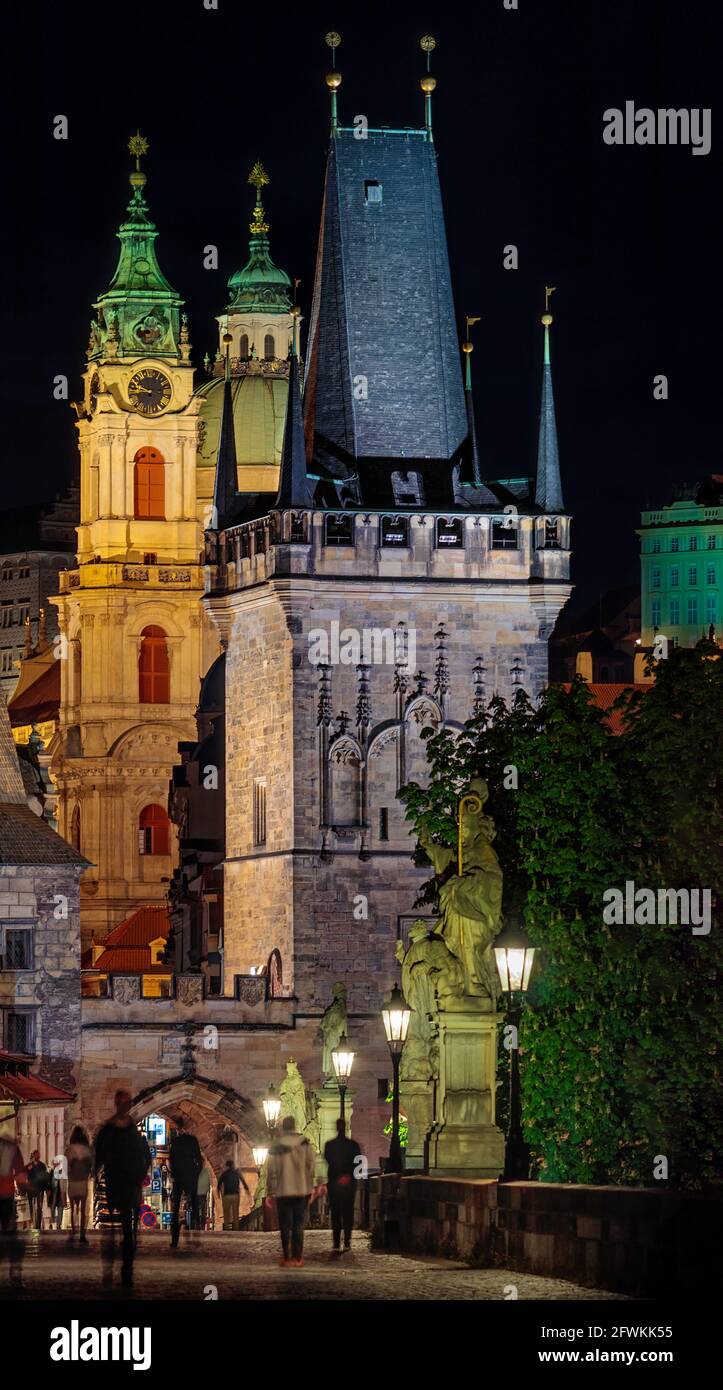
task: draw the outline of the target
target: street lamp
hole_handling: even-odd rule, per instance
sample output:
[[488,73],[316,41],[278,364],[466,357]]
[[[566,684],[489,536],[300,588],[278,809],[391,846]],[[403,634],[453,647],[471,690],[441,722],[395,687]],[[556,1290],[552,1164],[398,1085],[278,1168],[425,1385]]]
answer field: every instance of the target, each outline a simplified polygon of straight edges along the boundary
[[256,1168],[260,1171],[264,1165],[269,1152],[267,1147],[257,1146],[252,1148],[253,1161]]
[[331,1054],[333,1067],[339,1090],[340,1098],[340,1118],[345,1121],[345,1097],[348,1083],[354,1061],[355,1053],[349,1050],[346,1036],[342,1034],[337,1047]]
[[522,1003],[528,987],[535,951],[523,929],[519,917],[511,915],[494,945],[495,958],[502,989],[508,996],[508,1021],[515,1029],[510,1061],[509,1122],[503,1179],[507,1181],[526,1180],[529,1176],[530,1152],[522,1134],[518,1036]]
[[268,1130],[271,1132],[276,1129],[281,1107],[281,1102],[277,1095],[273,1085],[271,1083],[267,1096],[262,1103]]
[[398,985],[395,985],[383,1005],[382,1018],[393,1065],[392,1126],[388,1168],[389,1172],[398,1173],[402,1172],[402,1156],[399,1132],[399,1072],[401,1055],[407,1035],[411,1012]]

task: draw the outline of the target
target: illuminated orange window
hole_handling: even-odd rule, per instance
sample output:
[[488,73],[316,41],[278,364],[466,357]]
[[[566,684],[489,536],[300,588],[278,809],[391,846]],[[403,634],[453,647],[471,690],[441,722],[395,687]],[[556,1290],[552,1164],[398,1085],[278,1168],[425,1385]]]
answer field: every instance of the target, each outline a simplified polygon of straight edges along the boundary
[[144,855],[167,855],[169,851],[169,819],[163,807],[156,805],[148,805],[141,811],[139,819],[139,852]]
[[139,701],[143,703],[164,704],[170,703],[170,665],[166,635],[162,628],[152,625],[144,628],[141,634],[141,646],[139,660]]
[[160,452],[149,446],[141,449],[136,453],[134,463],[134,515],[136,519],[165,519],[165,484],[164,461]]

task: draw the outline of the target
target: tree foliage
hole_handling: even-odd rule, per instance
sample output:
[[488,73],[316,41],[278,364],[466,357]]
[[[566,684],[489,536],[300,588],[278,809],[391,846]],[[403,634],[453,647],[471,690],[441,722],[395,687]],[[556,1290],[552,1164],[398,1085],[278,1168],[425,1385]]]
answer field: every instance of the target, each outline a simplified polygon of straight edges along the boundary
[[[655,682],[646,693],[626,691],[619,703],[625,731],[613,736],[583,681],[546,690],[535,708],[521,692],[510,709],[498,698],[460,733],[428,731],[429,786],[404,788],[407,816],[417,831],[424,825],[440,843],[455,843],[456,800],[474,774],[485,776],[491,792],[488,807],[498,829],[495,844],[505,875],[505,912],[520,910],[539,955],[520,1030],[524,1128],[540,1177],[551,1181],[653,1183],[655,1159],[665,1156],[672,1184],[693,1187],[720,1174],[722,1141],[720,991],[723,973],[719,904],[723,895],[723,664],[715,647],[703,642],[694,650],[676,649],[655,667]],[[603,918],[604,893],[632,881],[636,888],[711,890],[714,918],[709,934],[692,934],[691,925],[629,921],[608,925]],[[434,901],[433,878],[420,899]]]

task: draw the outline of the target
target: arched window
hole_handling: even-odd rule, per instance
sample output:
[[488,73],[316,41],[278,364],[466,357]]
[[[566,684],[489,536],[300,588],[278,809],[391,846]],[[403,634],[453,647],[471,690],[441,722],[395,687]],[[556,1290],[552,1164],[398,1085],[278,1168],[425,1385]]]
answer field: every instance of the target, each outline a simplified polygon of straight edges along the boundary
[[266,989],[267,999],[283,998],[283,986],[282,959],[279,950],[275,947],[269,958],[266,969],[267,984]]
[[81,848],[81,813],[79,804],[76,804],[72,812],[70,830],[70,838],[72,847],[80,854]]
[[139,699],[140,703],[165,704],[170,703],[170,665],[166,635],[163,629],[153,624],[144,628],[141,634],[141,646],[139,660]]
[[273,334],[266,334],[264,340],[264,358],[267,360],[272,360],[275,356],[275,342]]
[[165,519],[165,477],[163,457],[157,449],[148,446],[142,448],[136,453],[134,461],[134,515],[136,519]]
[[249,341],[248,334],[245,333],[240,336],[239,355],[241,359],[248,359],[249,355]]
[[143,855],[169,855],[169,818],[164,808],[158,805],[147,805],[140,813],[138,829],[139,833],[139,852]]

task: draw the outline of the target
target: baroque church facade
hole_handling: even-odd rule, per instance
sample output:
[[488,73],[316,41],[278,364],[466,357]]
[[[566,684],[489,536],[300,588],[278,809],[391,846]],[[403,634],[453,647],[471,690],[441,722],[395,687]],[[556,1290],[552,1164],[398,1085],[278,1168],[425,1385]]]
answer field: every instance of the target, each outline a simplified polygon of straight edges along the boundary
[[[538,457],[527,478],[489,478],[476,445],[469,342],[460,356],[428,90],[421,129],[369,129],[364,140],[337,119],[338,74],[331,74],[332,121],[313,300],[303,368],[297,310],[289,278],[271,262],[259,165],[248,263],[229,281],[229,303],[219,317],[219,352],[194,390],[189,330],[180,299],[160,272],[139,162],[143,141],[131,142],[137,161],[116,276],[97,304],[77,421],[82,459],[78,567],[64,576],[57,602],[64,652],[60,717],[53,762],[60,831],[91,864],[80,887],[83,946],[99,943],[137,907],[170,901],[174,996],[144,1003],[142,979],[113,980],[108,997],[83,1000],[82,1100],[89,1123],[104,1116],[117,1085],[129,1086],[138,1118],[151,1107],[184,1114],[211,1136],[210,1113],[219,1110],[249,1150],[261,1095],[295,1057],[308,1087],[323,1087],[318,1025],[334,994],[346,997],[348,1035],[360,1058],[352,1085],[355,1131],[375,1163],[382,1150],[388,1061],[379,1015],[426,871],[415,866],[398,790],[425,775],[424,728],[460,727],[494,695],[538,694],[547,681],[547,640],[569,592],[570,521],[562,500],[546,315]],[[214,1048],[199,1041],[212,1023]]]

